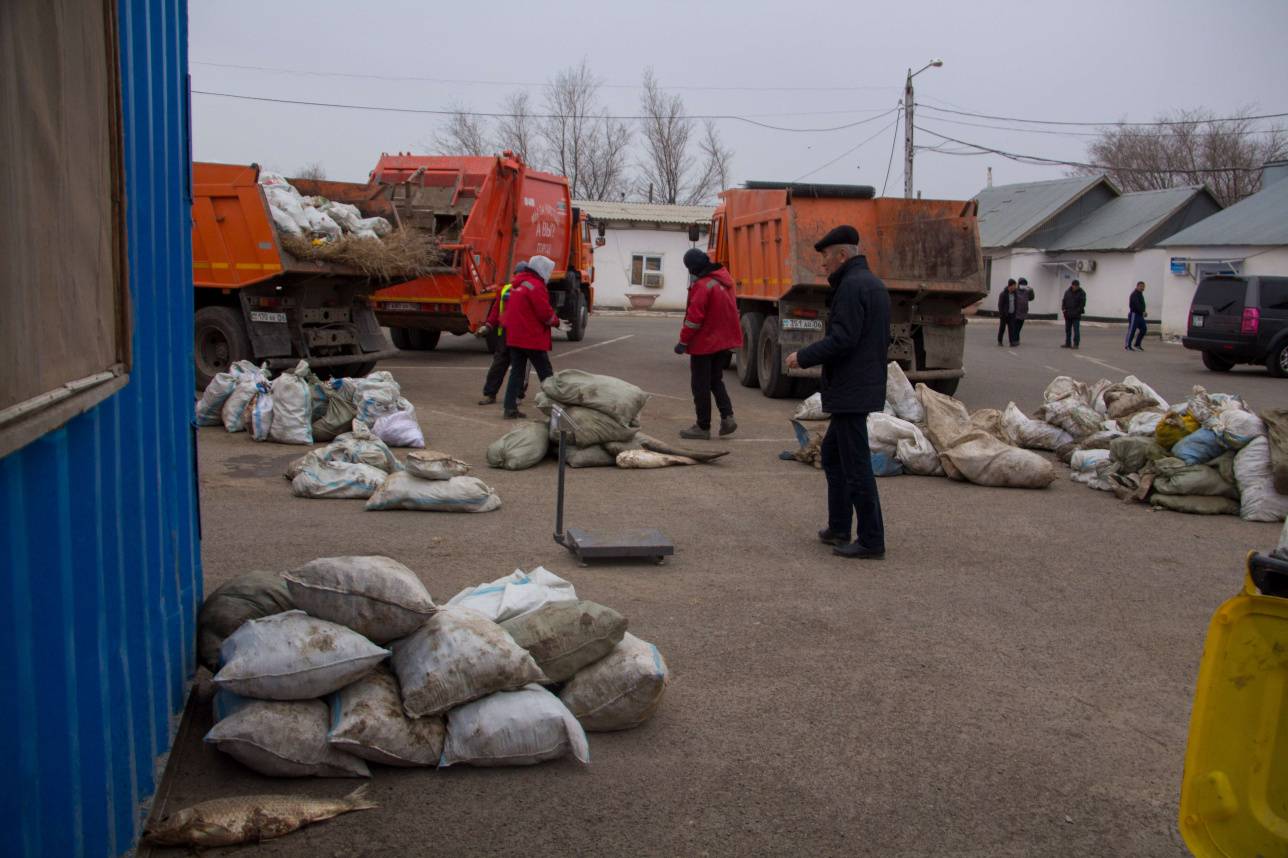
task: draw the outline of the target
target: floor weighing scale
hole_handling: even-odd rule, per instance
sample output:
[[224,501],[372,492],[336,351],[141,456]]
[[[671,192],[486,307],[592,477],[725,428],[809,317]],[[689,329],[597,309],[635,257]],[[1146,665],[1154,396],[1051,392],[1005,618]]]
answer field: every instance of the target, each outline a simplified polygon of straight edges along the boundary
[[574,527],[564,528],[565,479],[567,464],[567,444],[569,433],[575,434],[578,427],[572,417],[557,404],[553,404],[549,422],[559,438],[558,459],[558,483],[556,517],[554,540],[572,553],[583,567],[591,560],[647,559],[661,564],[676,551],[669,537],[656,528],[638,528],[608,532],[593,532]]

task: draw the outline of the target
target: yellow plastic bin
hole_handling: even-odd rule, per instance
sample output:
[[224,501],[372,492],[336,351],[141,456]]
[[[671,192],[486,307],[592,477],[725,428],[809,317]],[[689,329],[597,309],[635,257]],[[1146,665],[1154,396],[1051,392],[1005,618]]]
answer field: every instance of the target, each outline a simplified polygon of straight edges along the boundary
[[1250,553],[1243,591],[1219,607],[1208,629],[1190,725],[1180,805],[1180,830],[1187,845],[1195,856],[1288,858],[1288,563]]

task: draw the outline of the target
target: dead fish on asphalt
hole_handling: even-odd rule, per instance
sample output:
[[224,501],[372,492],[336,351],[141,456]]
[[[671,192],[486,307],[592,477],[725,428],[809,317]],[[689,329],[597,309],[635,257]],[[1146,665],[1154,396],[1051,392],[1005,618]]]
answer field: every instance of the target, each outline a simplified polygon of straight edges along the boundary
[[205,801],[168,815],[151,825],[144,831],[144,843],[156,846],[180,846],[213,847],[260,841],[282,836],[310,824],[328,819],[350,811],[370,809],[378,807],[364,796],[368,785],[363,785],[341,799],[318,799],[285,795],[254,795]]

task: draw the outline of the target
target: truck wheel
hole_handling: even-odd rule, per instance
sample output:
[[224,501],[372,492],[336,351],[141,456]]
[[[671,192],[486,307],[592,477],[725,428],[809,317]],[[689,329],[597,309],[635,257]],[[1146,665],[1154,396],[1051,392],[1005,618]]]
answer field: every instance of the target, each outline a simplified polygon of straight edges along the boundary
[[194,360],[197,389],[204,389],[217,373],[228,371],[233,362],[253,357],[248,334],[241,314],[233,308],[221,306],[211,306],[197,310],[194,317],[195,337]]
[[742,342],[737,351],[736,360],[739,383],[746,387],[754,387],[758,386],[757,363],[757,344],[764,321],[764,315],[757,312],[747,312],[742,314],[740,322],[742,337]]
[[[1266,364],[1269,374],[1273,377],[1281,378],[1288,377],[1288,342],[1284,342],[1267,357]],[[1207,354],[1205,351],[1204,355],[1206,358]]]
[[1201,354],[1203,364],[1208,369],[1215,372],[1229,372],[1233,367],[1233,362],[1227,360],[1215,354],[1203,350]]
[[793,379],[785,373],[779,338],[779,318],[774,314],[765,318],[757,344],[757,373],[761,390],[764,395],[771,398],[785,398],[791,393]]
[[568,327],[566,332],[567,340],[571,342],[580,342],[584,337],[588,313],[585,299],[578,287],[573,283],[569,293],[569,312]]
[[334,378],[359,378],[364,377],[374,370],[379,362],[376,361],[365,361],[354,363],[337,365],[329,368],[329,377]]
[[434,350],[438,344],[442,332],[438,330],[429,330],[415,329],[410,331],[412,344],[415,350],[422,350],[427,351]]
[[937,379],[926,382],[927,386],[938,393],[947,396],[954,396],[960,383],[961,378],[952,378],[950,379]]

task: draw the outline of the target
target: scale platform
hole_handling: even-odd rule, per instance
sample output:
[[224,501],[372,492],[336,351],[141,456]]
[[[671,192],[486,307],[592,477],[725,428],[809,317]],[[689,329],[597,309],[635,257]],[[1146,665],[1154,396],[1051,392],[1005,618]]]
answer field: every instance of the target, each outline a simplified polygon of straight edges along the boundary
[[664,563],[667,556],[672,556],[675,552],[674,543],[660,531],[654,528],[645,528],[611,532],[592,533],[580,528],[568,527],[561,542],[584,565],[590,560],[651,559],[658,564]]

